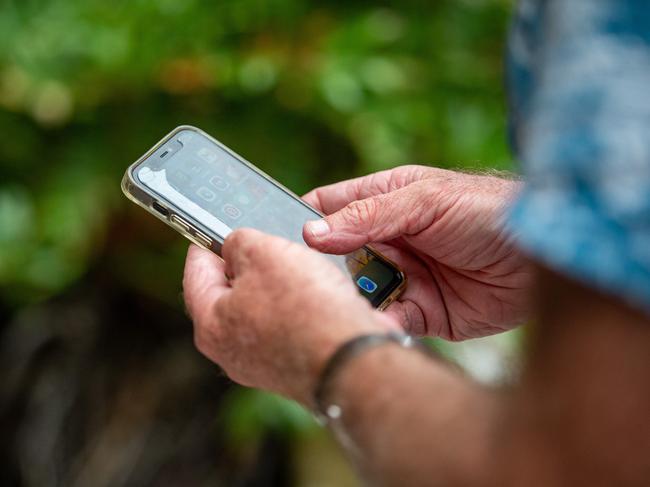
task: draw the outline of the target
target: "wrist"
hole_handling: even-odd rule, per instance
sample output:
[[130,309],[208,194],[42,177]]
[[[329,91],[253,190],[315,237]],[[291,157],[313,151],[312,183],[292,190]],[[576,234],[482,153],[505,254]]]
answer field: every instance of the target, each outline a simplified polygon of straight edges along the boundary
[[433,352],[412,337],[403,333],[389,332],[359,335],[343,343],[332,355],[324,365],[314,387],[313,398],[313,407],[318,418],[324,423],[338,420],[343,413],[343,404],[334,397],[334,392],[340,375],[347,369],[353,366],[355,361],[360,360],[365,356],[371,354],[376,349],[390,348],[407,350],[411,353],[417,351],[424,356],[433,356]]
[[318,340],[307,354],[308,355],[303,362],[305,366],[298,368],[297,373],[303,375],[302,380],[296,381],[296,385],[300,383],[299,389],[292,397],[309,409],[314,410],[314,391],[326,365],[335,353],[346,343],[360,336],[371,334],[379,334],[391,332],[402,331],[401,327],[395,323],[381,312],[369,310],[369,313],[359,313],[352,322],[349,315],[333,317],[323,320],[322,316],[318,318],[318,323],[311,326],[317,327],[324,331]]

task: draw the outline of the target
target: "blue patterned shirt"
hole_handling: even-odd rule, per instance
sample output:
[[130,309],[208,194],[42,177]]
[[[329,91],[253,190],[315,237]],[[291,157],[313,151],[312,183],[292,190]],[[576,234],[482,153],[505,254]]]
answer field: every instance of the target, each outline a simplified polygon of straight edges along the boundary
[[508,52],[508,72],[511,108],[511,138],[516,155],[522,164],[527,185],[509,217],[509,225],[522,247],[535,258],[549,267],[637,306],[650,312],[650,0],[522,0],[511,34]]

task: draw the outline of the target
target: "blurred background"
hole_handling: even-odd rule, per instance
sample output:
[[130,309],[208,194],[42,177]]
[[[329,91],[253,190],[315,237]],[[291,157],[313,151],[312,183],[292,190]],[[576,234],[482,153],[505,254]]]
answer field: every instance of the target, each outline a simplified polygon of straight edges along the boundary
[[[275,396],[236,387],[193,349],[191,328],[180,299],[182,266],[187,242],[122,196],[119,183],[125,168],[175,126],[186,123],[201,127],[298,193],[326,183],[408,163],[477,170],[514,168],[507,150],[503,52],[511,8],[509,0],[367,1],[246,0],[226,1],[187,0],[1,0],[0,5],[0,397],[0,484],[28,486],[215,485],[252,486],[351,486],[359,484],[327,434],[300,407]],[[503,382],[516,373],[520,339],[517,332],[461,344],[432,343],[484,382]]]

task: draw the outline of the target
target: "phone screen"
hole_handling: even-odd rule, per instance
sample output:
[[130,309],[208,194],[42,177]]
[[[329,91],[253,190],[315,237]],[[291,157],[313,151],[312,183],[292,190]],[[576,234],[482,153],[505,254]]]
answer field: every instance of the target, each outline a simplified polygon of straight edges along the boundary
[[[188,129],[177,132],[135,168],[133,174],[140,182],[159,197],[177,208],[180,213],[201,224],[223,240],[232,230],[243,227],[253,228],[303,244],[302,229],[306,221],[320,218],[319,214],[281,187],[249,166],[240,158],[201,133]],[[364,248],[344,256],[327,255],[336,265],[353,279],[362,294],[376,306],[382,303],[402,281],[403,277],[395,267],[368,249]]]

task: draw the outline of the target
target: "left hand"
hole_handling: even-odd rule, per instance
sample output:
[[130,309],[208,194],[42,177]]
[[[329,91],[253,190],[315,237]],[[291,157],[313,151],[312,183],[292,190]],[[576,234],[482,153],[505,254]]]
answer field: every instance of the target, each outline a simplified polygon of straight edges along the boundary
[[191,245],[187,256],[183,285],[187,308],[194,321],[196,347],[211,360],[220,365],[229,377],[238,383],[279,393],[309,405],[317,377],[328,358],[344,342],[358,335],[400,330],[398,324],[386,315],[372,309],[369,303],[359,295],[351,280],[323,256],[303,246],[250,229],[234,231],[226,240],[222,249],[223,260],[206,250]]

